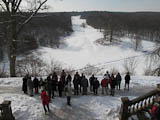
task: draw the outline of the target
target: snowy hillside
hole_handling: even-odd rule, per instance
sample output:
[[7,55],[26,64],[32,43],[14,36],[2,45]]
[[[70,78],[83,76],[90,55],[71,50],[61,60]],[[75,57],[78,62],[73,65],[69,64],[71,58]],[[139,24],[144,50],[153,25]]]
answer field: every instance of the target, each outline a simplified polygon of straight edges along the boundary
[[[103,120],[118,120],[118,114],[120,109],[121,101],[121,97],[127,96],[131,99],[132,99],[145,93],[155,88],[156,84],[160,83],[160,78],[158,77],[151,77],[135,76],[137,77],[132,76],[131,81],[131,87],[130,91],[125,91],[123,90],[124,86],[124,81],[123,79],[122,86],[122,90],[120,91],[116,91],[115,97],[103,95],[101,94],[101,89],[99,89],[99,95],[97,96],[96,96],[91,93],[89,95],[85,96],[80,95],[78,96],[72,96],[72,101],[71,99],[72,106],[70,107],[69,108],[66,104],[66,99],[65,97],[59,98],[60,97],[55,97],[50,105],[52,113],[48,115],[44,115],[44,113],[39,94],[34,96],[35,97],[29,97],[28,95],[24,95],[21,89],[22,82],[22,78],[1,78],[0,81],[0,103],[4,100],[11,100],[12,102],[12,107],[13,113],[16,119],[17,120],[71,120]],[[101,81],[101,77],[97,77],[99,78],[97,79]]]
[[[88,64],[89,64],[93,65],[97,67],[104,68],[104,72],[106,69],[111,70],[109,69],[115,68],[121,72],[123,72],[123,64],[126,59],[130,57],[135,57],[137,62],[138,62],[138,65],[136,69],[138,74],[142,75],[144,72],[144,68],[146,64],[146,53],[141,52],[143,51],[147,52],[152,51],[155,45],[153,42],[146,41],[142,41],[142,45],[139,51],[134,51],[133,46],[133,44],[129,38],[122,38],[120,43],[119,43],[115,45],[104,46],[97,43],[95,41],[99,39],[103,38],[103,33],[100,32],[92,27],[88,25],[86,25],[86,21],[85,19],[80,19],[80,16],[73,16],[72,19],[72,23],[74,32],[71,36],[64,39],[66,45],[62,45],[60,49],[55,49],[44,47],[42,47],[35,52],[34,54],[39,53],[43,54],[40,57],[44,62],[49,63],[53,59],[60,61],[63,65],[63,67],[70,67],[78,70],[84,67]],[[82,24],[85,24],[84,28]]]

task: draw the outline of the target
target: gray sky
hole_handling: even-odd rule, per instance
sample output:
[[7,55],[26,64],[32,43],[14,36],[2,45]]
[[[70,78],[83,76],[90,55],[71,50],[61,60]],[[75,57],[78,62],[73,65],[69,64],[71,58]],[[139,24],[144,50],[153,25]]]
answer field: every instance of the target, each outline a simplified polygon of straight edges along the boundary
[[113,11],[130,11],[128,12],[137,11],[156,11],[160,12],[160,0],[48,0],[47,4],[51,6],[51,9],[48,11],[57,11],[55,12],[64,11],[90,11],[94,10]]

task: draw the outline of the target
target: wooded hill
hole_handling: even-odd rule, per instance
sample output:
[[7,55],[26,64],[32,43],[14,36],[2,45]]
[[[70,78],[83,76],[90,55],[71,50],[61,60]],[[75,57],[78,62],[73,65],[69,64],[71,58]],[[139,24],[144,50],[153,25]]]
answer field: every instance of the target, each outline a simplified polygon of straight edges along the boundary
[[[20,33],[20,35],[18,35],[18,41],[15,42],[18,42],[17,47],[17,54],[22,54],[25,52],[38,48],[38,46],[41,46],[54,47],[58,48],[61,43],[60,38],[62,37],[69,36],[72,32],[72,26],[71,17],[70,13],[40,13],[30,21]],[[2,59],[6,47],[7,42],[6,38],[7,33],[6,32],[7,27],[5,23],[5,22],[7,18],[5,13],[0,13],[0,22],[4,22],[4,24],[0,24],[0,59]],[[17,17],[17,19],[23,19],[22,15],[21,17]],[[23,13],[26,14],[28,13]]]
[[[27,51],[35,49],[39,46],[55,47],[58,48],[61,43],[60,38],[63,37],[68,36],[73,32],[72,27],[71,15],[72,16],[79,15],[83,18],[87,20],[87,24],[88,24],[101,31],[104,33],[104,38],[112,42],[114,39],[125,36],[130,37],[133,39],[139,40],[143,39],[160,42],[160,13],[158,12],[115,12],[93,11],[91,12],[71,12],[65,13],[67,12],[59,13],[40,13],[35,17],[28,23],[20,34],[18,38],[17,50],[17,54],[21,54]],[[6,24],[0,24],[0,58],[1,60],[3,58],[3,54],[5,50],[7,42],[5,34],[6,35],[7,35],[6,31],[7,27]],[[5,21],[6,17],[6,13],[0,13],[0,23]],[[17,17],[17,19],[23,19],[23,17]],[[28,13],[23,13],[26,14]]]

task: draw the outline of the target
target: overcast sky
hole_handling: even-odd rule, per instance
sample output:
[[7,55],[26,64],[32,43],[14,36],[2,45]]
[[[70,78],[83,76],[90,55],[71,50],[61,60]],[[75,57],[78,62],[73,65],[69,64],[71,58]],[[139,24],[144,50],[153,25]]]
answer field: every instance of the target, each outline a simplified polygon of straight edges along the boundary
[[130,11],[128,12],[137,11],[156,11],[160,12],[160,0],[48,0],[48,5],[52,6],[50,7],[52,8],[48,11],[53,11],[57,12],[62,11],[88,11],[97,10],[102,11],[100,10],[107,11]]

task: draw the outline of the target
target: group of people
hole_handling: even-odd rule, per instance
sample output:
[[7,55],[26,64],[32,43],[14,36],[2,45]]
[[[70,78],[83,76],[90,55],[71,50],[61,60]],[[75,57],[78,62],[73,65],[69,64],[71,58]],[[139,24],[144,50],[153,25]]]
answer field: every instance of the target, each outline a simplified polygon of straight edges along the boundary
[[[70,100],[71,102],[72,90],[72,83],[73,85],[74,91],[74,95],[80,95],[78,94],[86,95],[89,93],[88,91],[88,87],[90,87],[90,92],[90,93],[94,93],[92,94],[97,95],[99,90],[100,86],[102,87],[101,93],[103,94],[110,95],[114,96],[115,92],[115,88],[117,88],[117,90],[120,90],[121,88],[121,84],[122,78],[119,72],[115,77],[114,74],[112,74],[110,75],[108,71],[104,74],[103,78],[100,83],[99,80],[94,75],[94,73],[88,80],[82,72],[81,76],[77,71],[73,77],[73,81],[72,78],[72,77],[69,73],[68,76],[64,70],[63,69],[59,78],[55,71],[54,73],[49,75],[46,79],[40,78],[40,80],[36,77],[33,78],[33,82],[31,76],[27,75],[23,78],[23,82],[22,89],[23,90],[25,94],[30,94],[28,95],[33,96],[33,92],[34,90],[35,94],[38,94],[40,90],[38,89],[41,89],[41,95],[42,103],[46,114],[47,110],[45,106],[47,106],[49,113],[49,104],[51,101],[51,99],[54,99],[56,91],[59,95],[60,98],[61,96],[65,94],[67,97],[67,105],[71,105]],[[125,77],[125,90],[128,84],[128,89],[129,91],[130,76],[129,72],[128,72]]]

